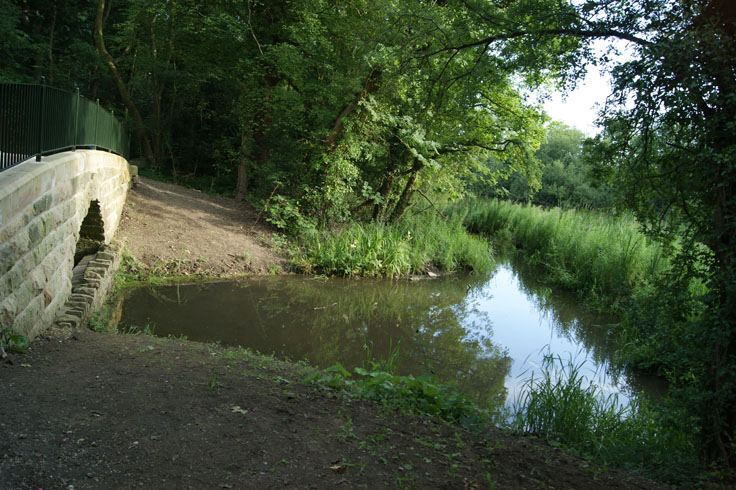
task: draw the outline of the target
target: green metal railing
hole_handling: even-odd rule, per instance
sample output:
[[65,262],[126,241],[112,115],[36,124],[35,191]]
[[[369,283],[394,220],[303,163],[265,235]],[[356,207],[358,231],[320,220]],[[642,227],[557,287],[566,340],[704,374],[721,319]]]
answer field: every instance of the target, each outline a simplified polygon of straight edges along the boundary
[[0,83],[0,171],[4,170],[35,156],[37,161],[44,155],[80,148],[87,148],[107,150],[127,158],[129,153],[130,139],[121,122],[116,119],[113,114],[100,107],[99,100],[93,102],[80,95],[79,90],[74,93],[46,86],[42,78],[42,84]]

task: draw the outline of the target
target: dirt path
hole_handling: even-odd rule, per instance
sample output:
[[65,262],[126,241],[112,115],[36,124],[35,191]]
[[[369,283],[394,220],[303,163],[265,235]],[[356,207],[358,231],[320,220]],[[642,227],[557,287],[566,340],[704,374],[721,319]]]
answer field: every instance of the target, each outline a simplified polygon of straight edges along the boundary
[[262,273],[287,268],[286,262],[272,246],[273,231],[261,220],[256,224],[257,216],[250,207],[225,197],[207,195],[201,192],[141,177],[140,183],[129,192],[117,236],[126,242],[127,249],[140,261],[148,267],[166,269],[170,272],[179,272],[183,274],[234,275],[246,273]]
[[[494,429],[478,435],[428,418],[404,415],[376,404],[346,400],[303,383],[306,368],[211,345],[152,337],[100,333],[85,330],[52,330],[32,343],[28,354],[12,354],[7,362],[0,363],[0,490],[29,489],[283,489],[415,488],[420,489],[658,489],[664,486],[583,461],[541,441],[519,437]],[[145,179],[129,196],[120,232],[133,254],[150,267],[176,266],[190,273],[229,274],[254,271],[263,272],[284,262],[267,244],[270,230],[254,224],[254,214],[228,200]],[[240,259],[233,258],[233,253],[251,254]]]
[[158,489],[325,489],[334,488],[499,489],[546,488],[569,489],[653,489],[665,487],[585,462],[543,442],[512,436],[496,429],[480,435],[422,417],[409,416],[366,402],[348,402],[302,383],[303,368],[255,357],[242,351],[189,342],[143,336],[105,334],[84,330],[58,333],[34,342],[28,356],[13,355],[13,363],[0,365],[0,385],[3,391],[0,407],[0,489],[110,489],[135,488]]

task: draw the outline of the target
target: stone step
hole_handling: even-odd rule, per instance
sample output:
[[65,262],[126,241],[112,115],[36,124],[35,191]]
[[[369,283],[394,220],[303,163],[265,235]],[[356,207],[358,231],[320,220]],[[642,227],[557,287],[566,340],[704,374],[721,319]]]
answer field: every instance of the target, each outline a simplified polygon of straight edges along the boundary
[[90,254],[82,258],[77,265],[73,268],[72,275],[72,289],[80,285],[81,285],[84,274],[88,264],[91,261],[95,258],[95,254]]

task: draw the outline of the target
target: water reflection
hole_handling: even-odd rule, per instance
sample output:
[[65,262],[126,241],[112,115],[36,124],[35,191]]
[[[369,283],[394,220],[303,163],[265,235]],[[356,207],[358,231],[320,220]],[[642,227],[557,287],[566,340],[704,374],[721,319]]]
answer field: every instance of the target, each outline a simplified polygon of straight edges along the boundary
[[126,297],[120,327],[154,325],[157,335],[186,335],[190,340],[219,341],[227,345],[242,345],[261,352],[295,360],[305,360],[316,366],[327,367],[339,361],[348,368],[361,366],[369,350],[375,358],[386,359],[393,347],[400,346],[399,372],[403,374],[435,373],[443,382],[452,382],[484,405],[505,400],[504,382],[512,361],[494,340],[490,317],[465,298],[482,287],[487,278],[467,276],[413,282],[381,280],[318,279],[283,276],[254,278],[232,283],[217,283],[139,288]]
[[186,335],[190,340],[217,341],[227,345],[240,345],[265,353],[326,367],[338,362],[350,369],[362,365],[368,353],[376,358],[385,360],[396,345],[400,350],[399,372],[403,374],[434,373],[441,381],[452,382],[483,405],[503,402],[508,391],[516,393],[523,379],[537,369],[545,351],[565,357],[588,358],[587,373],[606,393],[620,390],[606,373],[610,356],[614,349],[607,326],[616,319],[582,309],[572,296],[550,290],[535,280],[534,271],[510,264],[500,265],[492,276],[462,276],[416,281],[318,279],[299,276],[258,277],[235,282],[139,288],[126,296],[120,327],[154,325],[157,335]]

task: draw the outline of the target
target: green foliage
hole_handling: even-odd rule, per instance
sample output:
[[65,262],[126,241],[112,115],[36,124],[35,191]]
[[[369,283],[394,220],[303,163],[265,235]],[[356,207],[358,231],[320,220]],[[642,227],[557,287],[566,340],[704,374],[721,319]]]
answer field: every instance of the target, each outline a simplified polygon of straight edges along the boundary
[[462,217],[444,220],[432,215],[414,216],[397,224],[371,223],[352,223],[338,230],[305,233],[298,237],[300,251],[293,260],[298,269],[326,274],[397,277],[423,273],[433,268],[450,271],[467,269],[482,273],[492,268],[492,251],[489,245],[482,240],[467,233],[462,227]]
[[29,344],[28,340],[24,335],[16,333],[9,327],[6,327],[0,330],[0,348],[3,352],[8,351],[14,351],[22,353],[26,353],[26,350]]
[[121,333],[131,335],[138,335],[153,336],[155,331],[155,324],[147,324],[142,328],[135,325],[132,325],[122,331]]
[[584,157],[583,151],[584,133],[561,123],[553,123],[548,127],[545,139],[533,156],[540,170],[535,172],[530,172],[528,167],[518,171],[510,169],[494,158],[485,163],[494,178],[489,182],[473,185],[472,189],[478,196],[506,198],[516,202],[530,203],[547,207],[557,206],[596,209],[608,208],[612,205],[614,194],[610,185],[597,183],[592,171],[593,167]]
[[[650,294],[667,298],[657,309],[682,297],[693,310],[685,314],[678,306],[673,314],[663,314],[656,326],[647,321],[651,328],[661,332],[644,338],[659,338],[652,343],[668,350],[654,353],[657,359],[683,358],[689,361],[673,364],[670,377],[702,403],[690,404],[681,397],[693,416],[700,417],[706,458],[732,470],[736,467],[736,338],[736,218],[736,141],[733,137],[736,108],[736,78],[732,69],[736,50],[736,14],[728,1],[675,2],[663,1],[612,2],[609,9],[597,10],[591,1],[587,7],[601,15],[601,26],[625,33],[632,42],[632,56],[612,69],[614,92],[601,115],[604,130],[589,146],[590,161],[598,167],[598,173],[617,186],[620,206],[632,210],[648,234],[671,248],[675,282],[679,284],[676,292],[666,287]],[[706,285],[709,291],[695,303],[688,298],[691,281]],[[704,356],[709,359],[706,365],[696,359]],[[673,332],[673,341],[664,339]]]
[[262,209],[266,214],[266,220],[281,231],[288,232],[296,235],[304,233],[312,233],[315,227],[311,220],[304,216],[299,207],[299,202],[280,195],[277,195],[266,201]]
[[379,363],[371,362],[369,368],[355,368],[353,375],[338,363],[325,370],[312,373],[304,380],[327,390],[336,391],[345,396],[376,401],[386,406],[396,408],[406,412],[432,416],[463,427],[479,429],[487,425],[488,414],[479,409],[472,401],[453,387],[438,383],[436,378],[426,374],[416,377],[411,375],[401,376],[385,371]]
[[669,267],[660,248],[639,232],[636,222],[628,216],[617,217],[581,210],[542,209],[531,205],[520,205],[498,200],[481,201],[477,200],[462,205],[467,211],[465,225],[469,231],[494,237],[499,235],[510,239],[514,246],[524,250],[530,261],[544,266],[548,272],[550,282],[578,292],[582,296],[605,303],[609,309],[615,308],[616,303],[628,297],[632,290],[643,287]]

